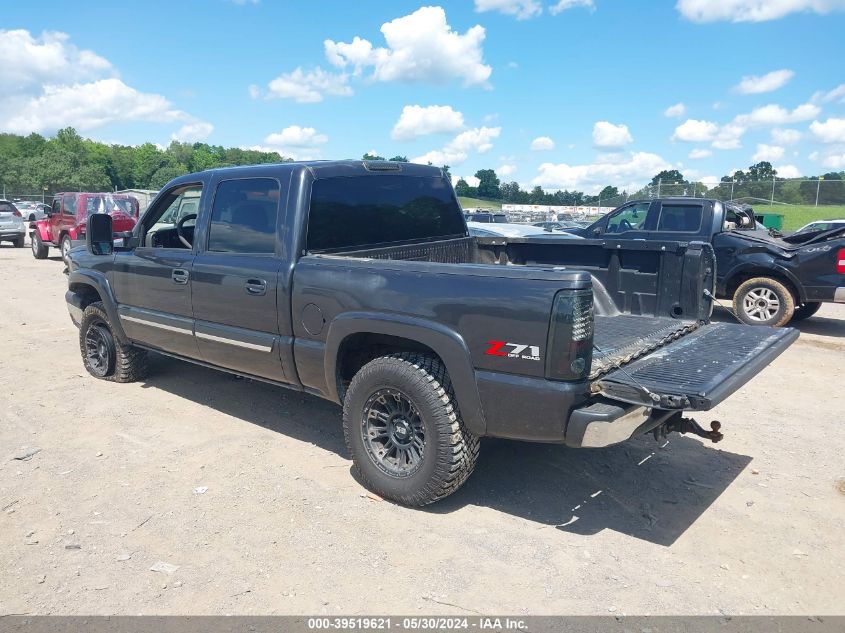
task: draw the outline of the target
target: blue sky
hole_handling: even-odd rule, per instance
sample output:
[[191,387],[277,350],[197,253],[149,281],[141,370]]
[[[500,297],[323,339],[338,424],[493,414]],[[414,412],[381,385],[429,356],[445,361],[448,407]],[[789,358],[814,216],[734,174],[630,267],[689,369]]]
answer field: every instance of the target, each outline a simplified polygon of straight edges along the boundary
[[663,168],[678,168],[691,178],[710,180],[760,160],[769,160],[787,177],[845,169],[845,40],[845,0],[693,0],[636,2],[629,0],[465,0],[428,5],[417,2],[305,2],[208,0],[132,3],[34,1],[5,4],[0,39],[0,131],[52,133],[69,124],[91,139],[131,144],[150,141],[165,145],[173,138],[231,146],[271,148],[297,158],[356,158],[366,151],[449,164],[457,176],[488,167],[524,185],[593,191],[606,184],[632,188]]

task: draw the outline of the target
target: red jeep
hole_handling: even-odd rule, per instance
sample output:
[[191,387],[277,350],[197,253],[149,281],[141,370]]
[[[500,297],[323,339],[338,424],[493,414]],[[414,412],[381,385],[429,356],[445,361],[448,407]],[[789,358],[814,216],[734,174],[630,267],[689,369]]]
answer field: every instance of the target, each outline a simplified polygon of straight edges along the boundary
[[95,213],[107,213],[113,217],[113,227],[115,232],[130,231],[135,227],[139,213],[139,203],[137,199],[126,194],[75,192],[77,193],[56,193],[51,208],[46,217],[30,224],[32,230],[31,241],[33,255],[37,259],[46,259],[50,245],[60,248],[62,258],[67,262],[67,254],[75,241],[85,240],[86,220],[89,215]]

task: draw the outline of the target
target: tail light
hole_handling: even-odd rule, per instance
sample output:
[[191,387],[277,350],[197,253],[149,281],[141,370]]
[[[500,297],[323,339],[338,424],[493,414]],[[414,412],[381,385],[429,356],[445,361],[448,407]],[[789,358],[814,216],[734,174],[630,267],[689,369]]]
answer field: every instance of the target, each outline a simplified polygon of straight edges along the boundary
[[837,273],[841,274],[845,274],[845,248],[841,248],[838,252],[837,257],[837,264],[836,269]]
[[23,216],[22,215],[19,210],[15,210],[12,212],[14,216],[19,217],[19,218]]
[[566,290],[558,292],[554,301],[547,349],[546,368],[546,375],[549,379],[571,381],[582,380],[589,375],[592,359],[594,326],[593,295],[591,288],[582,290]]

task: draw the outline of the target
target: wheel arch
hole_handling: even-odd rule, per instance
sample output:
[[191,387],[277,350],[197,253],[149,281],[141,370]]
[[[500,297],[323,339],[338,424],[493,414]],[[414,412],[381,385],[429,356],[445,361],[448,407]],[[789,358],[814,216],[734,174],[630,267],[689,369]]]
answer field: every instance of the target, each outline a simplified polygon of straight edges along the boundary
[[68,284],[69,290],[82,297],[83,301],[82,309],[96,301],[101,301],[109,317],[115,337],[122,343],[126,343],[128,339],[122,327],[117,308],[117,302],[109,283],[104,274],[91,270],[76,270],[69,274]]
[[732,300],[739,286],[747,280],[758,277],[764,277],[773,279],[785,285],[791,292],[797,305],[803,304],[806,300],[806,295],[803,286],[794,274],[782,267],[767,267],[751,265],[747,265],[733,269],[725,278],[725,296]]
[[483,435],[487,429],[469,349],[461,336],[456,332],[441,324],[417,318],[367,313],[348,313],[333,319],[329,329],[326,344],[324,369],[328,395],[330,399],[342,404],[347,383],[361,367],[374,358],[401,351],[415,351],[431,354],[441,361],[449,374],[455,395],[464,423],[470,431],[477,435]]

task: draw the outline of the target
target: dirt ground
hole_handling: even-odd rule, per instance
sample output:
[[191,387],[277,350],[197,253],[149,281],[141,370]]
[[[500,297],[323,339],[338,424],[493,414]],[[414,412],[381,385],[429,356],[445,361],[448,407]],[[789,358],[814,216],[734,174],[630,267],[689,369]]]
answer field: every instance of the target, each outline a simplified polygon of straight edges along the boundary
[[[501,441],[484,441],[478,470],[457,494],[425,510],[412,510],[369,498],[352,475],[341,432],[339,407],[312,397],[157,356],[148,380],[124,386],[95,380],[82,369],[76,332],[64,306],[66,279],[58,257],[36,262],[28,249],[0,249],[0,614],[471,614],[845,614],[845,491],[836,487],[845,472],[845,305],[827,306],[801,326],[802,338],[745,388],[699,421],[721,420],[726,437],[718,446],[676,434],[662,447],[646,436],[608,449],[588,451]],[[21,452],[40,451],[23,461]]]

